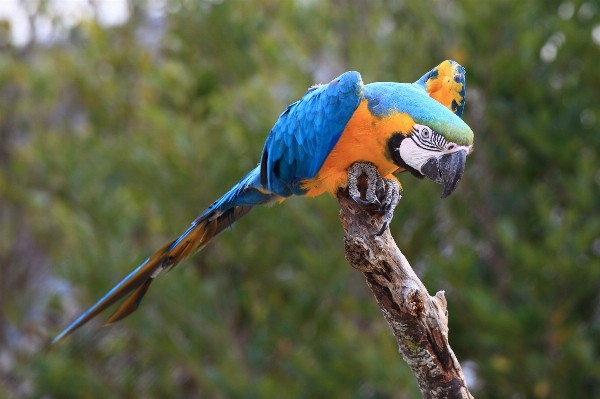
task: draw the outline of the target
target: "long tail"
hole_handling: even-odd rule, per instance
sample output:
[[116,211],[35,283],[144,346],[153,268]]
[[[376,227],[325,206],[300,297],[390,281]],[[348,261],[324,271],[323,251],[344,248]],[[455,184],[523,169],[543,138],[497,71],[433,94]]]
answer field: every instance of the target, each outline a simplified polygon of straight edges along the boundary
[[167,268],[172,269],[192,254],[204,248],[212,238],[249,212],[254,206],[266,203],[277,197],[255,187],[260,187],[260,166],[252,171],[227,193],[204,211],[180,237],[166,244],[159,249],[142,264],[118,284],[94,305],[57,336],[50,344],[47,351],[51,350],[55,345],[104,310],[128,294],[132,293],[116,310],[107,321],[105,325],[118,321],[134,312],[138,307],[154,278],[162,271]]

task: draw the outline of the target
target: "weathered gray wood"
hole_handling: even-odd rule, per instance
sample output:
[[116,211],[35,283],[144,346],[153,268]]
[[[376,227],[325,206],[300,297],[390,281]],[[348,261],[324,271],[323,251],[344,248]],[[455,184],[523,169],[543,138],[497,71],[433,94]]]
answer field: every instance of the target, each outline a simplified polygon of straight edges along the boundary
[[388,228],[381,237],[375,236],[382,224],[381,216],[375,210],[373,206],[364,207],[355,202],[348,194],[348,190],[340,190],[337,195],[341,207],[340,218],[346,232],[344,240],[346,258],[350,265],[362,272],[378,303],[380,308],[398,343],[400,352],[415,376],[423,397],[427,399],[448,398],[473,398],[468,389],[460,365],[448,343],[448,316],[444,292],[440,291],[433,297],[429,295],[426,288],[416,275],[408,262],[396,245]]

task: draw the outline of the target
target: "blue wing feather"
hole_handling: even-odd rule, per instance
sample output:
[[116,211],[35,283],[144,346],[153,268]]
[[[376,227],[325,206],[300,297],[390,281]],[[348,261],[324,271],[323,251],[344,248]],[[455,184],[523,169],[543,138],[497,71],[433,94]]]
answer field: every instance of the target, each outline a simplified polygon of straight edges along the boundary
[[359,73],[352,71],[343,74],[326,85],[310,87],[302,99],[290,105],[281,115],[269,134],[264,147],[261,168],[267,180],[261,182],[268,190],[278,195],[304,194],[298,183],[305,179],[310,179],[314,177],[339,139],[346,125],[363,98],[363,83]]

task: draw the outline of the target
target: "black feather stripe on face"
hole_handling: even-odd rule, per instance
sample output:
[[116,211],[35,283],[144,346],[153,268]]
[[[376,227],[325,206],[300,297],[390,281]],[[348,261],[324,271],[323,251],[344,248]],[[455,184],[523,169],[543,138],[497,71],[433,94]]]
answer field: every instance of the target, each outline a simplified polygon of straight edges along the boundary
[[430,129],[426,128],[428,134],[427,138],[423,137],[423,132],[420,134],[412,134],[415,132],[414,130],[408,135],[415,143],[418,147],[425,150],[434,151],[442,151],[446,147],[447,143],[446,139],[440,134]]
[[393,162],[398,166],[410,172],[414,176],[422,180],[425,176],[421,172],[414,168],[410,166],[401,158],[399,149],[401,144],[402,140],[409,139],[410,133],[409,136],[405,136],[401,133],[394,133],[388,141],[388,149]]

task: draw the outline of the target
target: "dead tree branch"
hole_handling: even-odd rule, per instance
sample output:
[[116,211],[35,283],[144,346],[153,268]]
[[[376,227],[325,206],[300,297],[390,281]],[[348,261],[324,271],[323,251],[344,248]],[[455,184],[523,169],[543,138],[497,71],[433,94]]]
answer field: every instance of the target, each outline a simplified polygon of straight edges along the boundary
[[348,190],[340,190],[337,196],[341,207],[340,218],[346,232],[345,241],[345,256],[350,265],[362,272],[378,303],[380,308],[398,343],[400,352],[412,370],[424,399],[449,398],[473,398],[468,389],[460,365],[448,343],[448,316],[444,292],[440,291],[433,297],[429,295],[426,288],[416,275],[408,262],[396,245],[388,228],[381,237],[375,236],[382,224],[381,216],[376,212],[373,206],[364,207],[355,202],[348,194]]

